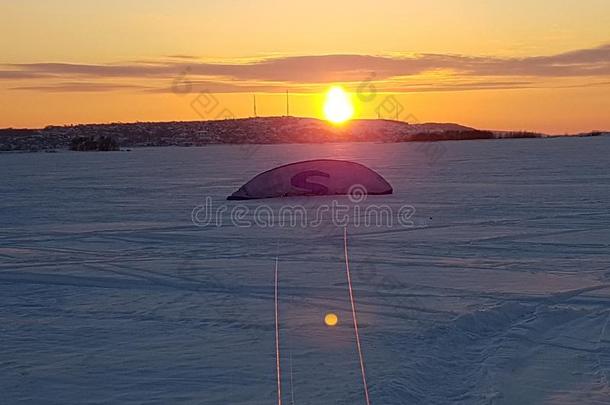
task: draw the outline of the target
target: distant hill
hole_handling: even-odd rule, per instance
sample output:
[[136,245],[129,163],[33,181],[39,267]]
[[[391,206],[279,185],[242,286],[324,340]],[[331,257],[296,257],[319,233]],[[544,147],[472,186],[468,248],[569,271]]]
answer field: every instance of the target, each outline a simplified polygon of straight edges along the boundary
[[542,134],[525,132],[508,132],[480,130],[452,123],[431,123],[411,124],[399,121],[366,119],[351,121],[338,127],[320,119],[293,117],[261,117],[210,121],[167,122],[153,122],[90,124],[67,126],[49,126],[43,129],[0,129],[0,151],[29,151],[59,149],[69,149],[76,138],[100,139],[101,137],[122,147],[157,146],[201,146],[211,144],[259,144],[292,143],[361,142],[365,141],[382,142],[434,141],[449,140],[522,138],[527,137],[534,138],[547,136]]

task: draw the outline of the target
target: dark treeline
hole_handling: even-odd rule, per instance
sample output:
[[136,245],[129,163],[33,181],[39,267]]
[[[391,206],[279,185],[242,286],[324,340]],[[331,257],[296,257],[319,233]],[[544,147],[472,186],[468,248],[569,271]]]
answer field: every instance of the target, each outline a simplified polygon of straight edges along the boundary
[[70,150],[77,151],[115,151],[119,150],[119,146],[117,142],[110,136],[86,137],[82,137],[78,136],[71,140]]
[[[475,129],[454,124],[418,124],[412,125],[405,122],[382,120],[355,120],[343,126],[337,127],[319,119],[291,117],[265,117],[263,118],[233,119],[210,121],[91,124],[70,126],[50,126],[43,129],[0,129],[0,151],[30,151],[59,149],[86,150],[116,150],[121,147],[170,146],[201,146],[213,144],[266,144],[289,143],[359,142],[400,142],[524,138],[539,138],[547,135],[530,132],[498,132]],[[593,136],[607,134],[602,132],[579,134],[581,136]]]

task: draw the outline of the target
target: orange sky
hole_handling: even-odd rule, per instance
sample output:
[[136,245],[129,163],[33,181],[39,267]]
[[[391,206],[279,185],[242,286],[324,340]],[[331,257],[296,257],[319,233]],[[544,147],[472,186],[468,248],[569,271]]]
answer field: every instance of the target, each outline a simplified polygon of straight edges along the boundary
[[[321,117],[321,94],[335,82],[352,91],[358,117],[393,117],[398,107],[400,120],[455,122],[480,128],[530,130],[557,133],[610,129],[610,2],[605,0],[573,1],[485,1],[481,0],[443,1],[310,1],[299,4],[282,1],[109,0],[101,4],[71,0],[48,2],[26,0],[0,3],[0,127],[39,127],[49,124],[210,119],[228,115],[239,117],[252,116],[252,94],[257,94],[259,116],[285,114],[284,90],[291,92],[291,115]],[[211,103],[201,109],[203,99]]]

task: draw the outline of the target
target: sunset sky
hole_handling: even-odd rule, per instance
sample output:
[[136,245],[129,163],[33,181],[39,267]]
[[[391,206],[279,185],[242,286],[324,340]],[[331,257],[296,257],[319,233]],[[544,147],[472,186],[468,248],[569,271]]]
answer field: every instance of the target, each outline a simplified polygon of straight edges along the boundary
[[[258,115],[284,115],[286,90],[290,91],[291,115],[321,117],[322,93],[335,83],[352,92],[358,118],[375,118],[389,95],[401,104],[400,120],[423,122],[453,122],[487,129],[528,130],[561,133],[610,128],[610,0],[525,1],[473,0],[419,1],[283,1],[107,0],[103,2],[68,0],[43,1],[23,0],[0,2],[0,127],[40,127],[50,124],[213,119],[228,115],[245,118],[252,115],[252,94],[257,94]],[[207,112],[192,106],[202,96],[219,104]]]

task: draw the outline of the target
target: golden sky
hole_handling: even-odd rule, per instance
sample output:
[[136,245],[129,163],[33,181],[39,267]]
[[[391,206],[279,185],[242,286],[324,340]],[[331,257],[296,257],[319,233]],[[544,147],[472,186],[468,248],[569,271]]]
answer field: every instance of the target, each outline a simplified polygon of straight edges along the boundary
[[455,122],[480,128],[566,133],[610,128],[610,0],[521,1],[473,0],[417,1],[327,1],[312,0],[306,2],[226,0],[221,1],[189,0],[109,0],[102,2],[67,0],[43,1],[23,0],[0,2],[0,127],[39,127],[51,124],[212,119],[224,116],[246,117],[252,115],[252,94],[257,93],[258,115],[281,115],[285,113],[284,91],[290,90],[291,115],[321,117],[321,93],[336,82],[352,92],[358,117],[394,116],[386,107],[389,99],[400,109],[399,120],[426,122]]

